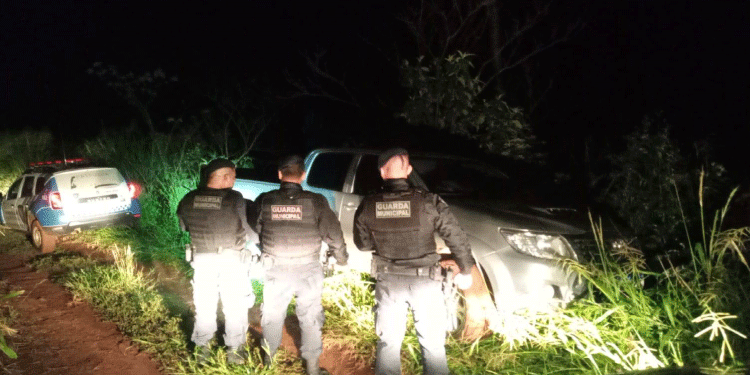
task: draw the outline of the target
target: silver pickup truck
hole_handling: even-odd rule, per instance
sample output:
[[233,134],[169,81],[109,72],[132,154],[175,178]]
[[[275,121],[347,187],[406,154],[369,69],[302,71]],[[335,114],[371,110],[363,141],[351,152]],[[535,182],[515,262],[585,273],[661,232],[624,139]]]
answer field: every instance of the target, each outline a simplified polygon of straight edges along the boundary
[[[488,285],[498,309],[504,311],[566,303],[585,291],[585,287],[577,275],[566,269],[560,260],[567,258],[577,260],[579,256],[577,245],[594,243],[589,221],[571,209],[532,207],[509,200],[513,183],[505,173],[490,165],[476,160],[436,154],[413,154],[409,157],[415,171],[410,176],[410,183],[438,194],[446,201],[468,236],[474,257]],[[350,268],[363,272],[370,272],[371,253],[358,251],[353,242],[353,216],[363,196],[378,190],[382,183],[377,166],[377,152],[353,149],[317,149],[305,157],[306,179],[302,188],[324,195],[341,222],[350,257]],[[245,179],[239,170],[235,188],[247,199],[254,200],[260,193],[278,188],[278,181],[272,182],[274,173],[268,173],[268,181]],[[438,239],[438,252],[445,251],[443,242]]]

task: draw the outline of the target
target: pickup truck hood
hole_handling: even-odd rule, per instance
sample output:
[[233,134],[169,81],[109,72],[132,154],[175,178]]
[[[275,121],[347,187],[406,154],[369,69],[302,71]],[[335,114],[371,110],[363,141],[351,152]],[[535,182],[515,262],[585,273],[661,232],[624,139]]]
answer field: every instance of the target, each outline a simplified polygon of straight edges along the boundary
[[548,233],[569,234],[577,235],[586,233],[591,231],[591,225],[587,213],[572,208],[552,207],[540,207],[521,204],[507,201],[479,200],[460,198],[451,198],[444,198],[460,221],[469,220],[496,220],[498,227],[510,229],[523,229]]

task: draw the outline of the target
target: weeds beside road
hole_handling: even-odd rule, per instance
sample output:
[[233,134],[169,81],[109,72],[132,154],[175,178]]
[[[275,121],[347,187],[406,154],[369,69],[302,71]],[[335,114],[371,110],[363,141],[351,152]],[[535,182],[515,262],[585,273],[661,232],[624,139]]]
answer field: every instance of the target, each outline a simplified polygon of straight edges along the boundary
[[[739,259],[728,250],[740,245],[747,232],[730,231],[717,234],[710,243],[717,245],[703,255],[695,254],[695,264],[666,274],[652,274],[642,269],[640,254],[632,248],[617,254],[600,253],[600,264],[583,266],[580,270],[589,281],[590,295],[564,310],[502,316],[493,335],[486,339],[469,343],[449,339],[448,350],[451,369],[456,374],[500,373],[505,374],[527,373],[610,374],[630,370],[678,366],[697,366],[727,373],[739,373],[749,352],[747,340],[742,337],[748,330],[747,282],[748,271]],[[39,257],[35,266],[47,269],[76,296],[92,304],[108,319],[112,320],[142,348],[160,360],[168,373],[191,374],[286,374],[301,373],[299,361],[288,352],[283,354],[278,366],[271,370],[261,368],[259,351],[255,350],[246,366],[228,365],[219,352],[206,366],[198,366],[187,353],[187,336],[179,322],[186,312],[166,308],[173,295],[166,299],[157,284],[160,278],[155,269],[179,269],[177,265],[153,267],[137,266],[132,254],[120,240],[133,235],[133,231],[125,229],[105,229],[77,236],[77,241],[96,242],[115,259],[113,263],[106,263],[68,254]],[[326,280],[325,292],[326,322],[324,329],[324,346],[338,350],[345,356],[367,368],[373,360],[375,337],[372,319],[372,286],[369,279],[340,274]],[[412,333],[404,341],[404,374],[421,373],[418,342]],[[646,277],[656,278],[655,286],[644,288],[641,280]],[[183,272],[167,272],[171,278],[188,278]],[[190,305],[183,301],[183,309]]]

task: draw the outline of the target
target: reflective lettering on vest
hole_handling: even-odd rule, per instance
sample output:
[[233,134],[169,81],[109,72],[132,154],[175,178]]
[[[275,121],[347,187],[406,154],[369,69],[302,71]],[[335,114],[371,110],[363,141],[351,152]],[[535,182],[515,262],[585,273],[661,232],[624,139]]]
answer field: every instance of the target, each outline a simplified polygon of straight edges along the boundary
[[404,218],[408,218],[411,217],[411,206],[410,201],[388,201],[384,202],[376,202],[375,211],[375,215],[376,219]]
[[193,209],[203,209],[220,210],[221,208],[223,197],[219,196],[200,196],[194,196],[193,205]]
[[271,220],[302,220],[303,212],[302,205],[271,205]]

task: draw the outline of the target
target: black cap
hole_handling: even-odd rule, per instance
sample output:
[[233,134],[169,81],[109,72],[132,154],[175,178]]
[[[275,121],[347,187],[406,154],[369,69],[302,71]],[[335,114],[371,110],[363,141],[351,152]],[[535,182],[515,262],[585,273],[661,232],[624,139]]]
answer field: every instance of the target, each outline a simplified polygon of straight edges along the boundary
[[203,170],[204,176],[207,178],[214,172],[219,169],[224,168],[229,168],[236,169],[235,164],[229,160],[224,158],[217,158],[208,163]]
[[378,157],[378,168],[382,168],[391,158],[395,156],[402,155],[408,156],[407,150],[400,148],[391,148],[380,153]]
[[300,167],[300,168],[304,170],[304,159],[298,155],[295,154],[281,158],[278,165],[278,171],[288,167],[296,165]]

